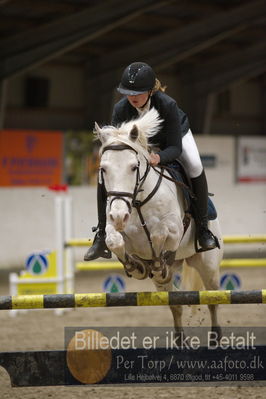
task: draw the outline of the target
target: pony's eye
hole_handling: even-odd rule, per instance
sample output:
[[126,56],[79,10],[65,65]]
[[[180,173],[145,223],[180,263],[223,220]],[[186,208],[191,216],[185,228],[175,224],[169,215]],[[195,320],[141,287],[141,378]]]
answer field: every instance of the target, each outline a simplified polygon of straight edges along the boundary
[[138,166],[136,165],[135,165],[131,167],[131,169],[133,172],[137,170]]

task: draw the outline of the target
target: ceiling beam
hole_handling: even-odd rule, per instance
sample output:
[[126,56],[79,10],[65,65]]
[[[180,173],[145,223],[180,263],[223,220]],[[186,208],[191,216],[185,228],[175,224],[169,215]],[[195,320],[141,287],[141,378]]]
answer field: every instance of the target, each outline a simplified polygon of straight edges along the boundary
[[12,0],[0,0],[0,6],[2,6],[11,1]]
[[[140,43],[130,46],[125,49],[114,52],[107,57],[102,57],[98,64],[98,68],[95,74],[99,74],[104,82],[103,86],[108,90],[115,85],[111,78],[115,71],[126,65],[134,60],[140,60],[148,62],[155,68],[156,72],[185,59],[190,56],[198,53],[205,49],[210,47],[217,43],[242,31],[257,21],[261,16],[266,14],[266,0],[258,0],[244,6],[240,6],[225,12],[218,12],[214,15],[209,15],[208,17],[179,29],[174,30],[152,38]],[[92,65],[88,64],[88,69],[94,69]]]
[[248,47],[248,48],[233,52],[226,57],[219,57],[213,61],[202,64],[195,68],[193,72],[187,73],[189,77],[187,81],[192,80],[196,95],[203,96],[210,93],[223,91],[235,82],[246,80],[259,75],[266,71],[266,42],[262,42]]
[[[16,3],[12,0],[12,8],[14,7],[16,11],[18,10],[20,14],[29,14],[35,17],[38,14],[43,17],[46,13],[50,13],[55,14],[60,12],[64,14],[69,12],[73,12],[84,9],[85,5],[79,4],[75,4],[76,2],[49,1],[43,0],[16,0]],[[31,12],[27,12],[28,9]]]
[[136,0],[129,2],[122,0],[109,0],[94,7],[90,7],[83,11],[56,21],[36,29],[0,41],[0,52],[1,56],[0,67],[0,79],[16,75],[69,51],[108,32],[134,18],[148,10],[160,7],[174,0],[162,0],[155,2],[152,0]]

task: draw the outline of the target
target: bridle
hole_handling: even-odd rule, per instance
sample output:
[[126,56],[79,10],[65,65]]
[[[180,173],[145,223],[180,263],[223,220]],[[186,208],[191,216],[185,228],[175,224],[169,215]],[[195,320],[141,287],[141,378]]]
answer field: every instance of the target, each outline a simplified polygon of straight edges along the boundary
[[[161,173],[158,178],[157,182],[155,186],[148,196],[142,201],[137,199],[137,195],[142,191],[143,191],[142,187],[150,171],[151,167],[147,159],[146,160],[146,168],[144,173],[142,177],[140,177],[140,162],[138,158],[138,164],[136,170],[136,181],[133,193],[120,191],[107,191],[107,197],[113,197],[110,202],[110,207],[114,200],[123,200],[127,204],[130,214],[132,211],[132,207],[135,207],[137,211],[139,217],[143,228],[149,241],[153,257],[154,260],[158,260],[155,253],[152,243],[149,231],[147,227],[141,211],[141,207],[145,204],[154,196],[158,189],[162,181],[163,177]],[[138,152],[134,148],[127,144],[116,144],[114,145],[109,145],[103,148],[102,155],[105,151],[112,150],[118,151],[129,150],[133,150],[138,157]],[[103,171],[100,169],[102,183],[104,184],[104,180]],[[131,204],[128,198],[132,199]]]
[[[146,169],[143,176],[140,178],[140,162],[138,158],[138,163],[136,169],[136,180],[134,189],[133,193],[121,191],[107,191],[107,197],[112,197],[110,202],[110,206],[116,199],[123,200],[127,205],[130,214],[132,212],[132,208],[135,204],[136,198],[139,192],[142,191],[142,186],[150,170],[150,166],[147,161]],[[102,155],[105,151],[110,150],[120,151],[127,150],[133,150],[138,156],[138,152],[132,147],[126,144],[120,144],[118,145],[110,145],[103,148]],[[101,172],[101,179],[104,183],[104,178],[102,169]],[[131,198],[132,200],[131,202],[126,198]]]
[[[107,198],[109,197],[113,197],[110,202],[110,208],[114,200],[122,200],[127,204],[129,212],[130,214],[132,211],[132,207],[138,193],[139,193],[140,187],[141,182],[143,181],[144,182],[146,178],[149,171],[147,166],[143,177],[141,179],[140,176],[140,162],[138,158],[138,164],[136,170],[136,180],[134,189],[133,193],[120,191],[109,191],[105,194],[107,194]],[[126,144],[118,144],[114,145],[109,145],[103,148],[102,154],[107,151],[110,150],[120,151],[127,150],[133,150],[138,156],[138,152],[135,149],[130,146]],[[103,183],[104,181],[103,172],[101,169],[101,177]],[[131,198],[132,200],[131,202],[126,198]]]

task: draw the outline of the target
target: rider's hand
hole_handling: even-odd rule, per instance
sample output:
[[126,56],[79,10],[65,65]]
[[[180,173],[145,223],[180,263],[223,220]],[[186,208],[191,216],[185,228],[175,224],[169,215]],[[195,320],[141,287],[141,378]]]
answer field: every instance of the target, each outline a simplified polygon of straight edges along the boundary
[[150,155],[150,165],[155,166],[157,166],[160,162],[160,158],[159,154],[156,154],[152,152]]

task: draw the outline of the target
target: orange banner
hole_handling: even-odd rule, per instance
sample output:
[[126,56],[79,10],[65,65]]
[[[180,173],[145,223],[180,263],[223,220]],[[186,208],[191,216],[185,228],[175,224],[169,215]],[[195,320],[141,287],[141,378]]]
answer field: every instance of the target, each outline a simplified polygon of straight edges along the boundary
[[55,184],[61,184],[63,179],[63,133],[58,131],[2,130],[0,133],[0,186],[47,186]]

